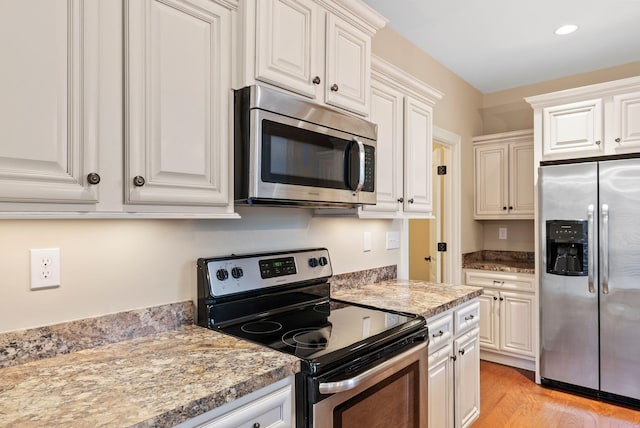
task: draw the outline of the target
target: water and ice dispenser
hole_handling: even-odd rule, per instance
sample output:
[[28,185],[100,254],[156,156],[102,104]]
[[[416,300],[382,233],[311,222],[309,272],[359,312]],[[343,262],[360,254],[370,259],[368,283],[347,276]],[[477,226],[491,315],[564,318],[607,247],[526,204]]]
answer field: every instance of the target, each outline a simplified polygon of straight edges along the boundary
[[586,220],[548,220],[546,223],[546,255],[547,259],[546,268],[547,273],[570,276],[586,276],[588,267],[588,225]]

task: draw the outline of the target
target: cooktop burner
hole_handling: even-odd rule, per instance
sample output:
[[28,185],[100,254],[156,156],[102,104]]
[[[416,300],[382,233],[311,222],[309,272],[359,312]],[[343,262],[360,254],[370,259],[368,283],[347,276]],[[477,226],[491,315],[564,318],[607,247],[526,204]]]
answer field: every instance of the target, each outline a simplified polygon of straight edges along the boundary
[[248,334],[252,334],[256,335],[261,334],[267,334],[277,332],[282,330],[282,324],[274,321],[254,321],[243,324],[241,327],[242,331]]

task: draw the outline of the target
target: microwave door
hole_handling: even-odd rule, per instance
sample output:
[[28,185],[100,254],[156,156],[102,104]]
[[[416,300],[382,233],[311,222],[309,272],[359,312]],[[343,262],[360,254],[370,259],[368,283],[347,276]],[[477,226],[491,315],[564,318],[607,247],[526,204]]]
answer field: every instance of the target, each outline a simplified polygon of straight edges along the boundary
[[289,201],[332,202],[354,204],[358,203],[358,195],[354,194],[364,174],[359,172],[361,159],[359,145],[354,143],[349,135],[329,128],[263,111],[254,110],[254,119],[256,132],[252,142],[253,166],[254,170],[250,198]]

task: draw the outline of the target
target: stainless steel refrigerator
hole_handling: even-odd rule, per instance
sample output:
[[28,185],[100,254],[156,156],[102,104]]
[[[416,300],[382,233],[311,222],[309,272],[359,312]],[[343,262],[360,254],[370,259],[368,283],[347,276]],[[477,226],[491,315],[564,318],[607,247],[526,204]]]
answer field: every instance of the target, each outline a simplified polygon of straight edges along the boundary
[[540,374],[543,382],[563,387],[572,387],[610,399],[627,401],[640,400],[640,158],[559,165],[541,166],[539,172],[540,196],[539,200],[540,262],[540,309],[541,347]]

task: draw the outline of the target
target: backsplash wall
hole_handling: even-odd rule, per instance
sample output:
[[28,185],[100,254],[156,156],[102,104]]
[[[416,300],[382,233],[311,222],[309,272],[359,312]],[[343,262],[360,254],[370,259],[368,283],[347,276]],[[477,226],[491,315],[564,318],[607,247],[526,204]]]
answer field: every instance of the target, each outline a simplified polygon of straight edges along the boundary
[[[0,220],[0,321],[0,332],[36,327],[134,309],[194,299],[196,294],[196,258],[305,247],[328,247],[335,274],[400,264],[400,250],[385,250],[384,240],[387,231],[401,231],[401,222],[391,220],[361,220],[350,218],[314,218],[308,209],[241,208],[237,211],[244,217],[239,220]],[[61,288],[31,291],[29,267],[30,248],[61,248]],[[361,249],[364,231],[372,232],[372,251],[364,253]]]

